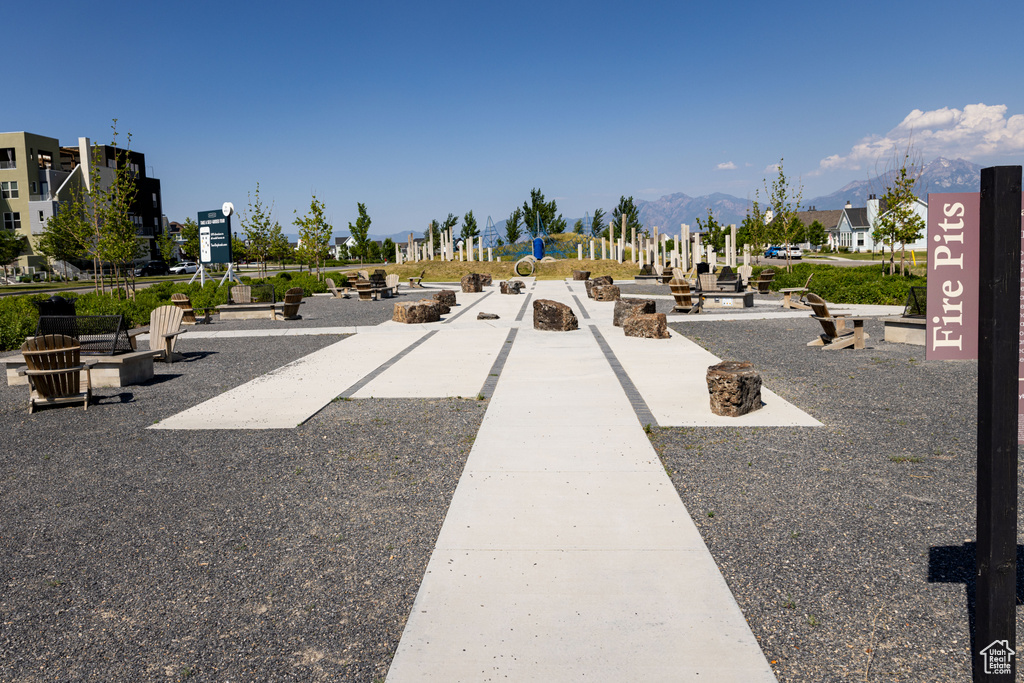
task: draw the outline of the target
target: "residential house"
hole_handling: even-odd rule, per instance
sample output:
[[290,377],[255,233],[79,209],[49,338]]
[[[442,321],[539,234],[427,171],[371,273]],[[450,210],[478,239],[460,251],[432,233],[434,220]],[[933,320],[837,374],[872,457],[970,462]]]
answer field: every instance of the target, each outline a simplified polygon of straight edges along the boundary
[[[813,205],[806,211],[797,212],[797,216],[804,226],[809,226],[816,221],[822,225],[824,230],[828,234],[834,232],[843,213],[843,209],[835,210],[818,210]],[[804,243],[802,247],[808,248],[812,245]],[[813,245],[814,246],[824,246],[822,245]]]
[[[887,209],[882,201],[873,194],[868,198],[866,207],[853,207],[848,201],[835,228],[829,232],[829,246],[835,249],[845,248],[852,252],[863,252],[880,251],[885,245],[876,242],[872,235],[877,218],[886,213]],[[923,250],[927,248],[927,229],[922,231],[922,237],[906,246],[908,250]],[[919,199],[915,199],[914,212],[919,215],[927,227],[927,203]]]

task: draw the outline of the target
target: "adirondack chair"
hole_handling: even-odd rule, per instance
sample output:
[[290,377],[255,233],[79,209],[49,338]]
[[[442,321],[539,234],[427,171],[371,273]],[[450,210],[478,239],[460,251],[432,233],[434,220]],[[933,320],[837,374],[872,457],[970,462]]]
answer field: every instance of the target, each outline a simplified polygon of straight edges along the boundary
[[[823,332],[820,336],[806,345],[811,346],[822,346],[826,349],[834,350],[851,347],[855,349],[865,349],[864,341],[870,337],[864,330],[864,317],[854,317],[844,314],[832,315],[828,310],[826,302],[817,295],[812,293],[807,293],[807,300],[813,312],[811,316],[821,324]],[[847,321],[853,323],[852,329],[846,326]]]
[[383,270],[377,270],[370,276],[369,281],[373,289],[377,295],[387,298],[391,297],[391,292],[387,285],[386,274]]
[[757,293],[765,294],[770,293],[770,284],[774,277],[775,271],[771,269],[768,269],[761,272],[759,278],[750,283],[753,288],[756,288]]
[[[813,276],[812,272],[803,287],[783,288],[779,290],[784,296],[782,307],[794,309],[811,310],[811,306],[807,302],[804,296],[809,292],[809,284]],[[799,294],[797,301],[792,301],[793,294]]]
[[[92,359],[82,362],[80,356],[80,345],[75,338],[64,335],[45,335],[27,338],[20,349],[27,367],[18,370],[18,374],[27,376],[30,388],[29,414],[33,412],[36,405],[50,405],[83,402],[86,410],[91,399],[91,381],[90,366],[98,361]],[[81,384],[81,371],[87,373],[84,390]]]
[[298,314],[299,307],[303,302],[303,289],[299,287],[286,290],[281,312],[282,318],[286,320],[294,320],[301,319],[302,316]]
[[701,309],[701,303],[699,295],[691,292],[688,282],[684,279],[674,278],[668,283],[675,301],[673,312],[682,312],[690,314],[699,313]]
[[392,296],[396,296],[398,294],[399,280],[399,276],[396,274],[390,274],[386,276],[385,280],[387,288],[391,291]]
[[344,298],[346,299],[351,298],[347,287],[343,290],[339,290],[332,278],[326,278],[326,284],[329,290],[332,294],[333,298]]
[[247,285],[237,285],[230,288],[230,299],[233,304],[245,304],[252,303],[251,291],[251,287]]
[[423,270],[418,277],[409,277],[410,288],[423,288],[422,281],[425,275],[425,270]]
[[701,273],[698,276],[699,291],[706,293],[717,291],[717,275],[710,273]]
[[171,363],[177,360],[181,360],[182,356],[174,353],[177,336],[185,332],[181,327],[184,315],[183,310],[176,306],[168,305],[155,308],[151,313],[149,329],[149,343],[151,351],[159,352],[162,360],[167,363]]
[[740,291],[740,279],[738,275],[732,271],[731,266],[725,265],[718,274],[718,278],[716,284],[716,288],[723,291]]
[[194,310],[187,295],[180,293],[173,293],[171,296],[171,303],[179,308],[183,311],[183,324],[196,324],[196,319],[194,314]]
[[737,272],[741,280],[740,291],[745,291],[749,286],[752,273],[752,266],[748,265],[744,265],[737,268]]

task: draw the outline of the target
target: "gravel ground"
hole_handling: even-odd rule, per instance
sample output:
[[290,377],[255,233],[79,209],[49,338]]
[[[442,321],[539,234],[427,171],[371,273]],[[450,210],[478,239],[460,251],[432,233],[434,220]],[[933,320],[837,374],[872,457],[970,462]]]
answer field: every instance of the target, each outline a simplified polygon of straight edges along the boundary
[[[752,361],[765,385],[825,423],[821,428],[671,428],[656,430],[652,440],[780,681],[963,681],[971,678],[969,606],[974,600],[977,363],[925,361],[923,347],[885,343],[881,322],[868,321],[869,349],[831,352],[804,345],[818,333],[810,320],[675,323],[671,326],[723,359]],[[1018,632],[1024,626],[1018,610]]]
[[[157,367],[155,380],[141,386],[101,390],[89,412],[63,407],[27,415],[25,387],[0,389],[3,448],[0,467],[0,681],[264,680],[383,681],[450,499],[487,404],[463,399],[335,401],[297,430],[182,432],[144,429],[152,423],[341,339],[334,335],[216,340],[185,336],[178,343],[186,361]],[[782,681],[961,681],[970,678],[968,606],[973,600],[976,363],[923,361],[923,348],[884,343],[880,323],[868,322],[869,350],[831,353],[804,346],[818,331],[806,320],[712,322],[689,319],[672,326],[723,358],[753,361],[767,386],[824,422],[823,428],[672,428],[655,430],[652,440],[774,669]],[[303,306],[303,321],[221,321],[200,330],[371,325],[390,318],[393,301],[368,302],[312,297]],[[629,285],[626,297],[661,292],[662,286]]]
[[[73,407],[49,408],[28,416],[25,386],[0,389],[0,419],[4,444],[0,463],[0,681],[146,681],[383,680],[486,404],[466,399],[336,401],[295,430],[185,432],[144,429],[156,421],[341,339],[334,335],[189,341],[187,333],[178,346],[187,359],[169,366],[157,362],[156,377],[145,385],[97,390],[98,400],[86,411]],[[390,310],[351,300],[333,302],[317,297],[304,306],[306,323],[340,325],[371,324],[390,317]],[[227,329],[229,324],[214,323],[206,330]],[[264,322],[270,328],[299,322]]]

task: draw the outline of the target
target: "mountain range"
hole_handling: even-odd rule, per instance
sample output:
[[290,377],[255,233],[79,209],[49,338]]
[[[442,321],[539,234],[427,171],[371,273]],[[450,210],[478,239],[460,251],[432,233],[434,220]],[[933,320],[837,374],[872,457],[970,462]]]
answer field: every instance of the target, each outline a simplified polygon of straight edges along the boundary
[[[684,222],[693,230],[697,229],[697,218],[706,219],[709,207],[719,223],[739,225],[748,212],[749,200],[722,193],[716,193],[695,197],[678,192],[651,201],[635,200],[641,223],[649,228],[653,226],[674,231]],[[922,199],[930,192],[979,192],[981,166],[959,158],[954,160],[938,157],[925,165],[915,188]],[[832,193],[803,200],[801,208],[814,208],[818,210],[842,209],[848,201],[855,207],[864,207],[869,194],[884,194],[885,181],[877,176],[860,181],[853,181]],[[393,241],[403,243],[408,239],[408,232],[390,234],[374,234],[370,236],[375,239],[390,237]],[[499,236],[503,236],[505,220],[495,223]],[[566,222],[570,229],[578,218],[567,218]],[[415,237],[423,237],[422,231],[414,231]]]

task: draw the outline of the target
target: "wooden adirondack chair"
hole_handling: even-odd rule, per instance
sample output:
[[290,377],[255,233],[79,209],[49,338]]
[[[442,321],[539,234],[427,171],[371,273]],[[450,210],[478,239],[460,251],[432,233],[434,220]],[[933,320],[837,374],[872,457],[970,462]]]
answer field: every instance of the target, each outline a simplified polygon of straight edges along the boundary
[[387,287],[391,292],[392,296],[396,296],[398,294],[399,280],[399,276],[396,274],[390,274],[386,276],[385,281]]
[[717,275],[710,273],[701,273],[698,277],[699,288],[701,292],[713,292],[717,290]]
[[[91,399],[91,381],[90,366],[97,361],[92,359],[82,362],[80,355],[81,348],[77,339],[64,335],[45,335],[27,338],[20,350],[27,366],[19,370],[17,374],[27,376],[30,388],[29,414],[33,412],[36,404],[49,405],[83,402],[86,410]],[[87,373],[84,390],[81,383],[81,371]]]
[[161,354],[161,359],[168,364],[183,357],[179,354],[174,353],[177,336],[185,332],[181,327],[183,321],[184,313],[182,309],[176,306],[169,305],[156,308],[151,313],[149,329],[149,340],[150,350]]
[[183,311],[183,324],[195,324],[196,320],[193,307],[191,305],[188,296],[182,293],[173,293],[171,296],[171,303],[179,308]]
[[301,319],[302,316],[298,314],[299,307],[303,302],[303,289],[299,287],[295,287],[286,291],[281,312],[282,318],[286,320],[294,320]]
[[[815,294],[808,293],[807,300],[813,312],[811,316],[821,324],[823,332],[820,336],[806,345],[811,346],[822,346],[826,349],[834,350],[851,347],[855,349],[865,349],[864,341],[870,337],[864,330],[864,317],[855,317],[844,314],[833,315],[829,312],[825,301]],[[853,329],[846,326],[847,322],[853,322]]]
[[232,304],[245,304],[252,303],[251,288],[249,285],[237,285],[230,288],[230,299]]
[[750,283],[753,288],[756,288],[757,293],[765,294],[770,293],[770,284],[774,277],[775,271],[771,269],[768,269],[761,272],[759,278]]
[[674,278],[669,282],[670,289],[675,300],[674,312],[682,312],[690,314],[699,313],[701,309],[701,304],[699,296],[695,293],[691,293],[688,282],[684,279]]
[[744,265],[737,268],[737,272],[741,281],[741,291],[745,290],[750,284],[750,280],[752,273],[752,266],[748,265]]
[[344,298],[346,299],[351,298],[347,286],[343,291],[338,289],[332,278],[326,278],[326,284],[329,290],[332,294],[333,298]]
[[[807,302],[804,296],[809,292],[809,284],[813,276],[812,272],[803,287],[784,288],[779,290],[784,296],[782,307],[787,308],[796,309],[811,310],[811,306]],[[792,301],[793,294],[799,294],[798,301]]]
[[425,275],[425,270],[423,270],[418,277],[409,277],[410,288],[423,288],[422,280]]

